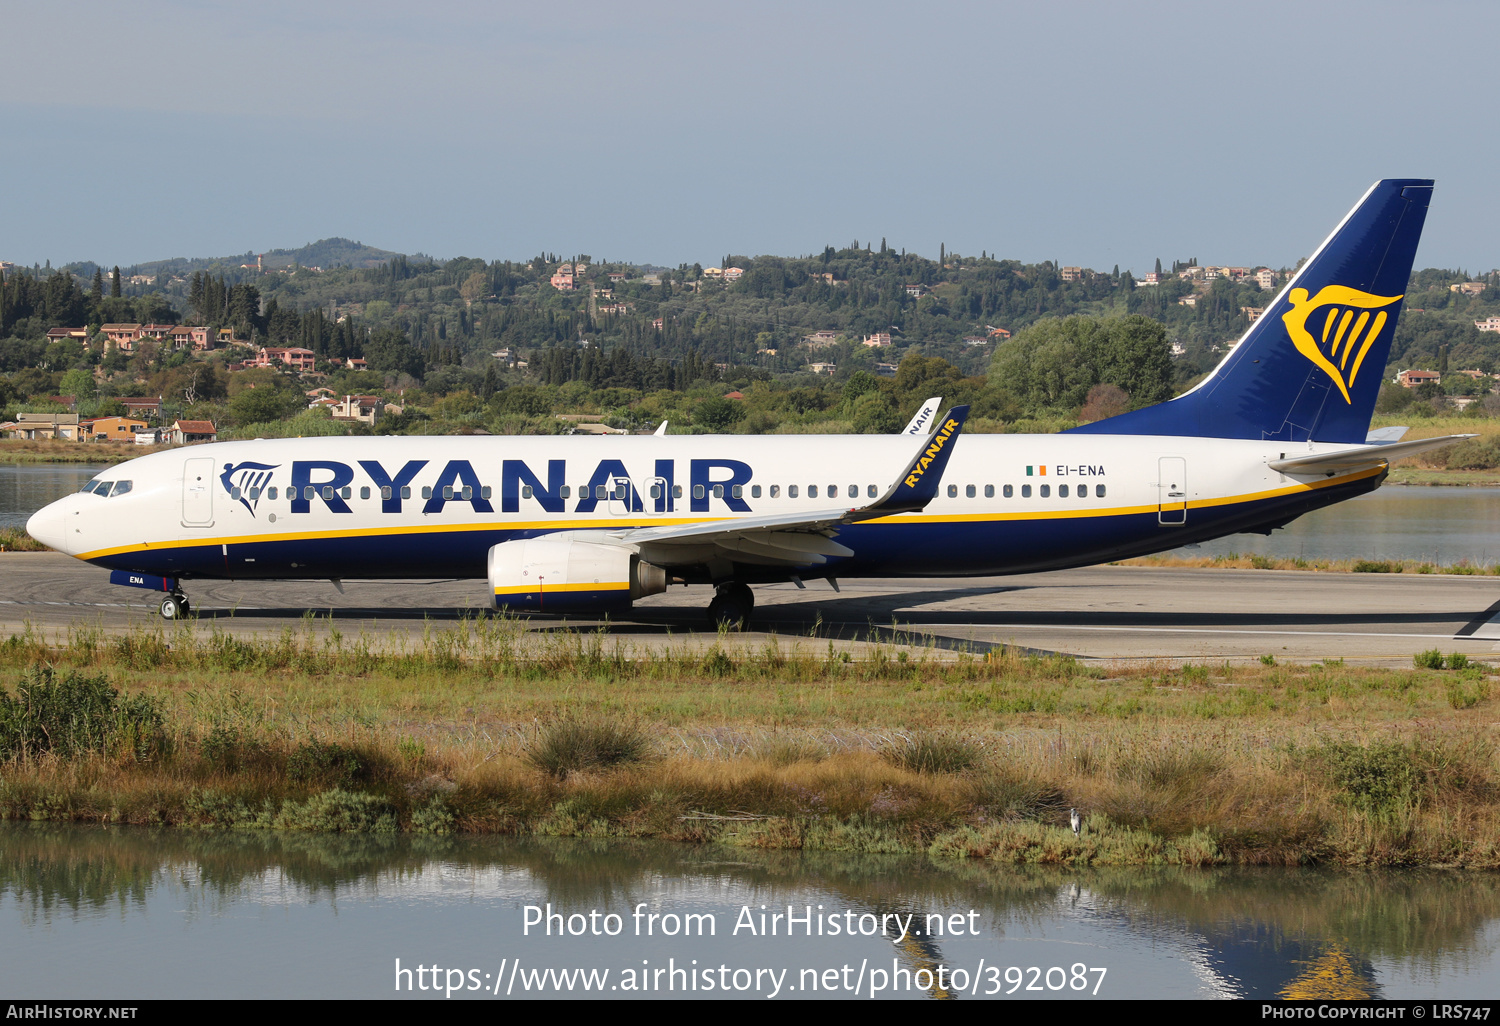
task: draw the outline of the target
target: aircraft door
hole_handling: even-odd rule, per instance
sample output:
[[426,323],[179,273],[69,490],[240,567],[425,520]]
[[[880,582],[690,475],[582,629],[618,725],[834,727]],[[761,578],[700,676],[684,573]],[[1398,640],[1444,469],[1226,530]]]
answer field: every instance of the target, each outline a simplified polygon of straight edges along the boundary
[[208,527],[213,525],[213,499],[212,495],[214,460],[210,458],[194,458],[185,460],[182,499],[182,522],[185,527]]
[[1186,473],[1186,459],[1179,457],[1159,457],[1159,524],[1171,526],[1180,526],[1186,524],[1187,498]]
[[616,476],[611,479],[608,501],[608,508],[611,516],[627,516],[633,504],[632,499],[633,485],[628,478],[621,476]]

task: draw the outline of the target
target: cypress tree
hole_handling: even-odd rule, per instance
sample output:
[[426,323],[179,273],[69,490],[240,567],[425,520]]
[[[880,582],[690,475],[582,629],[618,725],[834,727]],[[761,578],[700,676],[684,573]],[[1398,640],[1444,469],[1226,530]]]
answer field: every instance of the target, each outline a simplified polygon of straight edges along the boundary
[[119,298],[122,294],[120,268],[116,265],[113,269],[111,278],[110,295],[113,298]]

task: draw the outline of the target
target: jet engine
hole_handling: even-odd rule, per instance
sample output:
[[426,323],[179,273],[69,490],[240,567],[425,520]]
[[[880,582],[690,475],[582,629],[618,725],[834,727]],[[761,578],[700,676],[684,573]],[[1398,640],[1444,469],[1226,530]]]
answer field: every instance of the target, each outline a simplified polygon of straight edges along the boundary
[[603,612],[628,609],[633,600],[666,591],[668,577],[662,568],[641,560],[640,556],[621,546],[580,540],[543,537],[502,543],[491,547],[488,556],[488,578],[497,608],[534,612]]

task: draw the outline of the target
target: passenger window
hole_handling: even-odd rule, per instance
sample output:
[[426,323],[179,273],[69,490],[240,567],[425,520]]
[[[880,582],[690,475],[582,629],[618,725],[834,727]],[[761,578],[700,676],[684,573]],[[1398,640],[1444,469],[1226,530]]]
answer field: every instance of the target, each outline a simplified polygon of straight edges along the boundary
[[731,491],[732,497],[737,499],[743,497],[743,485],[733,485]]
[[798,486],[794,484],[788,486],[787,493],[789,498],[797,498],[799,494]]
[[769,496],[771,498],[778,498],[780,493],[780,485],[770,485]]
[[751,490],[751,498],[760,498],[762,493],[762,487],[759,485],[752,485]]
[[241,497],[241,489],[237,486],[235,486],[230,489],[230,494],[231,500],[238,501]]
[[827,495],[831,498],[837,498],[839,494],[839,487],[836,485],[829,485],[827,489]]
[[698,499],[704,498],[706,494],[704,485],[693,485],[693,498]]
[[533,488],[529,485],[523,485],[521,489],[521,497],[527,499],[532,498],[533,494]]
[[315,488],[309,485],[304,487],[303,496],[304,500],[309,501],[315,498],[316,492]]
[[1039,496],[1044,498],[1050,496],[1050,485],[1043,484],[1039,486]]
[[274,486],[269,488],[267,495],[268,499],[275,500],[278,498],[278,488]]
[[443,486],[442,493],[442,497],[445,501],[453,499],[454,495],[452,486]]
[[878,498],[877,486],[873,484],[867,485],[867,496],[870,498]]
[[848,486],[846,494],[849,499],[858,498],[859,494],[859,486],[852,484]]
[[683,495],[683,489],[681,485],[674,485],[672,488],[672,497],[675,499],[680,499]]
[[818,486],[814,485],[809,485],[807,491],[808,498],[818,498]]
[[1088,484],[1082,484],[1078,486],[1077,493],[1080,498],[1086,498],[1088,495]]
[[491,498],[492,492],[491,486],[482,486],[480,493],[480,497],[487,500]]
[[1003,497],[1010,498],[1014,496],[1014,490],[1012,484],[1007,484],[1003,486]]
[[[403,486],[401,489],[400,495],[402,499],[411,499],[411,488],[408,486]],[[424,498],[428,497],[429,489],[424,488]]]
[[421,490],[421,497],[425,500],[431,499],[432,495],[432,490],[431,486],[423,486]]
[[[380,494],[382,500],[390,500],[393,496],[392,487],[388,485],[381,487]],[[403,491],[407,491],[404,488]]]
[[466,501],[472,501],[473,497],[473,490],[472,486],[467,486],[467,485],[462,488],[461,498]]
[[1095,485],[1095,493],[1096,497],[1103,498],[1106,494],[1106,490],[1105,485],[1101,484]]
[[249,497],[252,501],[259,500],[261,493],[261,489],[257,487],[252,487],[249,492]]
[[346,485],[341,492],[341,497],[346,500],[352,498],[352,489]]
[[1031,497],[1032,490],[1030,484],[1023,484],[1021,490],[1021,494],[1023,498],[1027,498]]
[[604,499],[608,498],[608,490],[607,486],[600,484],[595,487],[595,499]]
[[958,493],[957,486],[950,484],[947,488],[947,494],[949,498],[956,498]]
[[976,486],[970,484],[965,486],[965,493],[966,497],[971,499],[976,497]]
[[571,486],[563,485],[559,489],[560,498],[567,499],[571,497]]
[[984,496],[987,498],[993,498],[995,495],[995,487],[991,484],[987,484],[984,489]]
[[1067,498],[1069,494],[1069,486],[1066,484],[1060,484],[1058,488],[1058,493],[1059,497]]
[[722,484],[714,484],[712,490],[713,497],[717,499],[722,499],[724,496],[724,488]]
[[360,500],[368,500],[371,494],[369,486],[362,486],[360,490]]

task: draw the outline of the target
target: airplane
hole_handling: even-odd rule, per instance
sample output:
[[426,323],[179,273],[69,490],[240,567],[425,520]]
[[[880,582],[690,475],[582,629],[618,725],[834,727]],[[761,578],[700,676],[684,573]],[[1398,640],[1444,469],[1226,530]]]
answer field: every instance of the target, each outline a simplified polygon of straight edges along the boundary
[[485,579],[495,608],[528,614],[619,613],[674,584],[712,584],[711,622],[741,626],[754,610],[753,584],[864,577],[1006,575],[1098,564],[1244,532],[1269,533],[1306,513],[1379,488],[1393,460],[1474,436],[1399,441],[1401,430],[1368,431],[1434,182],[1422,178],[1376,181],[1203,382],[1172,400],[1054,434],[963,434],[965,405],[938,415],[931,399],[900,435],[517,437],[338,437],[218,442],[147,455],[113,467],[31,517],[26,530],[45,545],[111,571],[112,583],[158,591],[163,619],[190,615],[184,581],[298,579]]

